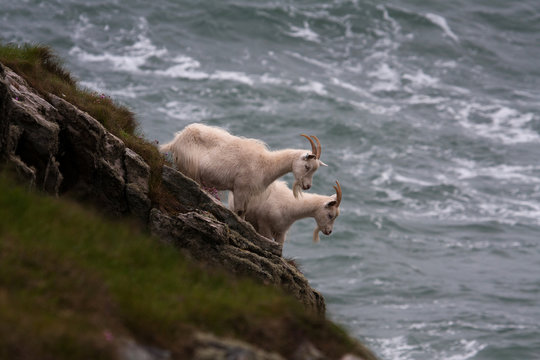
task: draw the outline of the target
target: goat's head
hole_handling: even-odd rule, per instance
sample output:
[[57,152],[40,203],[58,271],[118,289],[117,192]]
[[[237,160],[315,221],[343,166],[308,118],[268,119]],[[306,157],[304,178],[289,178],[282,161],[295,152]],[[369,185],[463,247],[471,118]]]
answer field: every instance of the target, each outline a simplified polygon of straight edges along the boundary
[[323,204],[323,206],[318,209],[315,215],[315,219],[317,223],[317,226],[314,231],[313,236],[313,241],[318,243],[319,239],[319,231],[324,233],[325,235],[329,235],[332,233],[335,219],[339,216],[340,212],[339,206],[341,202],[342,196],[340,184],[337,180],[334,188],[337,194],[328,198],[328,201]]
[[320,166],[328,166],[320,160],[322,147],[318,138],[315,136],[308,137],[305,133],[300,135],[309,140],[313,151],[302,155],[293,162],[293,174],[295,179],[293,186],[293,193],[295,197],[298,197],[302,190],[307,190],[311,188],[313,175]]

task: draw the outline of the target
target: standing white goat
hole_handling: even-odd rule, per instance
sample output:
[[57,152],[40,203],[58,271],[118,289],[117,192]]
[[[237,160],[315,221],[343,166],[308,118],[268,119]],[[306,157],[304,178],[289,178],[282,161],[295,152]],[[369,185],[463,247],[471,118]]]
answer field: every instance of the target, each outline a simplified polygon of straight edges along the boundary
[[304,150],[288,149],[276,151],[269,151],[266,145],[258,140],[234,136],[223,129],[196,123],[188,126],[183,130],[177,133],[171,142],[161,146],[161,151],[172,155],[173,160],[180,171],[205,187],[213,187],[219,190],[231,190],[235,196],[234,207],[238,215],[242,217],[246,210],[250,198],[263,192],[273,181],[289,172],[293,173],[295,179],[293,189],[295,198],[302,190],[308,190],[311,186],[313,175],[320,165],[327,166],[320,160],[321,148],[319,140],[314,136],[301,135],[308,139],[312,148],[311,152]]
[[[337,195],[328,196],[313,194],[306,194],[300,199],[295,199],[293,194],[284,181],[275,181],[261,194],[253,198],[246,213],[246,220],[251,223],[260,234],[281,244],[285,241],[287,232],[294,222],[300,219],[311,217],[315,218],[317,225],[313,233],[313,242],[319,242],[319,231],[321,231],[326,235],[330,235],[333,229],[334,221],[339,215],[340,211],[339,207],[342,197],[341,187],[337,180],[334,186]],[[229,207],[233,210],[233,195],[229,192]]]

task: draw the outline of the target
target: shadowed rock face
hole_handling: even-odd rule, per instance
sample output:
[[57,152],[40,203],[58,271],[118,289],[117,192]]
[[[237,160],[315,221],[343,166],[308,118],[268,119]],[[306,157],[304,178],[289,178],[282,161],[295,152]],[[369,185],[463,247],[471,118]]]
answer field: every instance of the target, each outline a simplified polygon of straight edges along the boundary
[[269,284],[278,285],[293,295],[309,309],[324,314],[325,306],[323,297],[309,285],[304,275],[281,257],[281,246],[257,234],[253,227],[240,219],[191,180],[171,167],[163,166],[162,185],[180,203],[183,210],[180,214],[171,214],[152,206],[148,194],[149,188],[150,168],[141,157],[130,149],[118,138],[109,132],[94,118],[62,99],[51,94],[45,99],[29,86],[23,79],[8,68],[0,64],[0,161],[15,170],[21,180],[34,187],[56,196],[67,194],[96,205],[112,216],[134,215],[147,225],[153,234],[163,241],[174,245],[193,258],[214,265],[219,265],[232,272],[250,276]]

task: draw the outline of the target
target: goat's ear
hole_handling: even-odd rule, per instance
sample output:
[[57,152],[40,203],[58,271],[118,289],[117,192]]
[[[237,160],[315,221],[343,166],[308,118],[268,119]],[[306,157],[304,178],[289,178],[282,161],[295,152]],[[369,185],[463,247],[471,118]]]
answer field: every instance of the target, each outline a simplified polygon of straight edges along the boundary
[[319,161],[319,165],[322,166],[326,167],[329,166],[320,160]]
[[337,203],[337,201],[333,200],[329,202],[324,206],[327,208],[329,208],[335,206]]
[[310,159],[315,159],[316,157],[316,155],[314,154],[308,154],[310,153],[307,154],[303,156],[303,160],[307,160],[306,161]]

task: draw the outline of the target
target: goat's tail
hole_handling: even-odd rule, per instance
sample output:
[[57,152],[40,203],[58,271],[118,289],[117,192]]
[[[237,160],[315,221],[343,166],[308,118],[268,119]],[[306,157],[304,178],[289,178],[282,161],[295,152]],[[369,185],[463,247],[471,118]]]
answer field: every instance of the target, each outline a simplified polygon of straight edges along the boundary
[[166,144],[163,144],[159,146],[159,150],[162,154],[166,154],[171,152],[172,144],[173,146],[174,141],[172,141]]

